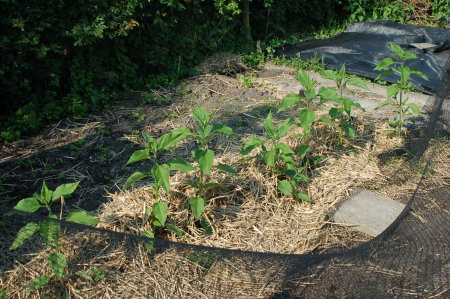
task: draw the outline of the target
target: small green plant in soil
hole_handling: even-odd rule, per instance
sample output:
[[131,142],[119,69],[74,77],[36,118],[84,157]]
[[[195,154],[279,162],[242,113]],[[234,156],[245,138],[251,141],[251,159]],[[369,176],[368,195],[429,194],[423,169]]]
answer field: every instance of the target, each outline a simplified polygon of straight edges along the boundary
[[[197,196],[190,198],[189,203],[192,210],[195,220],[199,220],[201,225],[209,233],[211,230],[205,219],[201,219],[206,203],[205,191],[210,188],[222,188],[220,184],[212,182],[207,182],[207,178],[211,173],[212,168],[214,164],[215,154],[208,146],[213,137],[218,134],[230,136],[237,136],[230,127],[220,124],[211,125],[211,121],[214,114],[208,113],[203,106],[199,106],[193,111],[193,116],[197,123],[193,137],[197,140],[198,148],[191,153],[196,166],[194,166],[182,159],[169,160],[169,164],[173,169],[187,172],[190,171],[196,171],[199,175],[194,182],[188,184],[197,189]],[[226,164],[218,164],[215,168],[233,175],[237,174],[236,170]]]
[[26,159],[22,160],[18,160],[16,163],[20,166],[31,168],[33,168],[33,165],[36,164],[36,161],[32,159]]
[[333,121],[332,125],[338,128],[339,146],[343,146],[344,140],[344,134],[351,139],[355,139],[357,131],[351,121],[352,117],[351,115],[353,107],[357,108],[364,111],[360,104],[349,98],[344,98],[344,90],[349,86],[359,87],[367,90],[369,89],[366,84],[362,79],[354,77],[349,78],[346,72],[344,63],[339,71],[326,70],[321,74],[324,78],[333,80],[336,84],[336,89],[326,87],[322,87],[319,91],[318,95],[324,100],[334,102],[336,106],[329,110],[329,116]]
[[[144,136],[147,142],[145,149],[136,151],[133,153],[126,164],[127,165],[147,159],[151,159],[153,166],[149,171],[143,172],[134,172],[127,180],[124,187],[126,189],[134,183],[150,176],[154,181],[151,185],[154,191],[154,196],[157,201],[160,197],[160,191],[161,187],[166,193],[170,193],[170,170],[185,170],[176,164],[160,164],[158,161],[159,154],[165,151],[169,150],[179,142],[193,135],[188,128],[180,128],[174,130],[171,132],[163,135],[157,139],[152,138],[149,134],[145,133]],[[165,227],[179,235],[183,234],[175,226],[169,223],[166,223],[168,212],[168,205],[164,202],[157,202],[152,205],[153,219],[151,222],[153,227]]]
[[100,124],[98,128],[99,133],[105,135],[109,135],[111,132],[110,131],[106,129],[106,125],[104,124]]
[[85,145],[86,144],[86,140],[84,139],[80,139],[78,140],[74,143],[69,145],[69,148],[72,150],[77,151],[82,149]]
[[396,131],[397,136],[401,136],[404,125],[409,121],[405,117],[420,114],[420,109],[415,103],[409,102],[409,98],[405,94],[405,92],[412,90],[412,85],[409,81],[411,75],[417,76],[425,80],[429,80],[423,73],[417,70],[413,70],[409,67],[405,65],[408,60],[417,59],[417,56],[410,52],[402,49],[399,45],[391,43],[390,48],[394,55],[394,58],[388,57],[381,61],[374,70],[383,71],[376,79],[382,78],[393,73],[398,75],[401,78],[387,88],[387,100],[376,107],[377,109],[390,104],[394,109],[393,113],[397,114],[393,121],[389,121],[389,125]]
[[305,59],[301,58],[301,56],[299,52],[296,57],[288,59],[284,57],[279,58],[279,57],[273,58],[273,62],[279,65],[289,66],[293,67],[297,69],[311,70],[314,71],[323,71],[325,68],[324,56],[319,56],[318,52],[313,54],[315,55],[308,59]]
[[339,71],[327,70],[323,71],[321,74],[323,78],[333,80],[336,84],[337,90],[339,94],[340,98],[344,98],[343,93],[348,86],[352,86],[361,88],[366,90],[370,90],[369,89],[366,83],[360,78],[354,76],[350,77],[347,75],[345,65],[344,63]]
[[263,138],[257,137],[253,137],[247,140],[241,150],[241,155],[248,155],[255,149],[260,147],[262,151],[257,155],[249,157],[248,159],[258,158],[263,160],[267,166],[271,168],[273,172],[279,176],[278,183],[278,188],[284,195],[293,195],[298,198],[305,201],[311,202],[312,200],[307,194],[297,191],[297,186],[300,182],[309,180],[303,173],[304,167],[297,167],[294,158],[295,152],[285,143],[280,141],[292,128],[294,120],[290,118],[283,121],[279,125],[275,126],[272,119],[272,113],[270,112],[263,123],[265,131]]
[[94,266],[88,272],[86,271],[78,271],[74,273],[80,276],[89,281],[93,282],[97,282],[101,280],[105,275],[105,272],[101,270]]
[[248,66],[252,68],[259,68],[264,64],[265,60],[265,58],[264,53],[260,52],[252,52],[243,58],[244,63]]
[[[64,283],[64,277],[66,274],[67,261],[66,257],[61,251],[61,245],[59,239],[63,233],[59,222],[52,220],[56,219],[88,225],[96,225],[99,221],[84,211],[72,211],[64,218],[62,209],[65,197],[69,197],[75,190],[80,182],[59,185],[54,191],[49,189],[44,180],[40,193],[34,193],[32,197],[20,200],[14,209],[25,212],[33,213],[42,208],[47,208],[49,220],[45,219],[35,222],[29,222],[19,230],[16,237],[11,245],[10,250],[14,250],[23,245],[26,240],[30,238],[38,232],[46,245],[52,247],[52,252],[47,256],[47,261],[52,271],[52,275],[41,275],[34,280],[29,287],[30,290],[35,290],[48,284],[53,277],[57,279],[63,287]],[[51,205],[58,202],[62,203],[61,204],[59,215],[55,215]]]
[[314,103],[314,99],[316,99],[318,95],[318,92],[316,88],[318,82],[314,79],[304,70],[300,69],[297,73],[297,79],[305,90],[300,92],[300,94],[290,93],[284,97],[280,103],[279,112],[284,110],[289,107],[297,106],[304,107],[310,109],[315,106],[317,107],[324,103],[322,101],[316,104]]
[[255,76],[249,75],[250,76],[241,75],[239,78],[239,79],[241,83],[244,87],[249,88],[253,87],[254,77]]
[[142,122],[145,120],[145,114],[139,112],[133,111],[131,114],[131,116],[137,120],[137,121]]

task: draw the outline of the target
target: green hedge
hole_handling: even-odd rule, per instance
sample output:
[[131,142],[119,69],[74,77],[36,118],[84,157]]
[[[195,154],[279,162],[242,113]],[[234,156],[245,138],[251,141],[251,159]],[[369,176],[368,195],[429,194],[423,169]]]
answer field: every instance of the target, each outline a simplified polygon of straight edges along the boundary
[[[139,90],[172,84],[181,77],[192,74],[192,67],[209,54],[219,51],[244,51],[245,38],[242,31],[240,6],[244,0],[74,0],[70,1],[56,0],[39,1],[31,0],[0,0],[0,106],[0,141],[10,141],[37,130],[44,124],[68,116],[81,116],[104,107],[119,93],[135,89]],[[391,16],[383,10],[383,5],[393,7],[391,2],[398,3],[402,0],[323,0],[318,6],[316,1],[304,0],[250,0],[250,21],[254,40],[265,40],[342,22],[349,18],[353,20],[366,20],[385,12],[384,18],[396,17],[402,13],[392,10]],[[446,0],[433,1],[437,12]]]

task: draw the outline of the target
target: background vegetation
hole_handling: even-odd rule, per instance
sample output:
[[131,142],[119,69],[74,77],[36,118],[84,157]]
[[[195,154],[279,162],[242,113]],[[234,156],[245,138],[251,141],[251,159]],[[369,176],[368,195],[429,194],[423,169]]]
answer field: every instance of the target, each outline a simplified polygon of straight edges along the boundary
[[257,40],[262,41],[263,47],[272,48],[286,39],[299,40],[319,31],[319,36],[341,29],[350,21],[368,21],[375,18],[388,19],[404,23],[413,22],[428,25],[445,26],[449,11],[448,0],[405,1],[399,0],[323,0],[319,7],[314,1],[300,0],[275,1],[271,0],[118,0],[114,1],[94,0],[61,1],[1,0],[0,5],[0,106],[0,141],[9,142],[34,132],[45,124],[67,116],[83,116],[90,112],[104,108],[120,93],[132,90],[142,90],[175,83],[178,79],[193,73],[193,66],[200,62],[205,56],[218,51],[247,52],[252,51]]

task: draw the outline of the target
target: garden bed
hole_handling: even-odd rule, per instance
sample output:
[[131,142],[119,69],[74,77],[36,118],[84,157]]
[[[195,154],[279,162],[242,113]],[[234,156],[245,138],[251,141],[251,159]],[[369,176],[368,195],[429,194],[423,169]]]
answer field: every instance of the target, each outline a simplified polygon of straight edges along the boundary
[[[385,120],[374,117],[373,112],[354,111],[352,122],[358,132],[355,140],[346,140],[340,147],[336,131],[324,124],[318,125],[311,141],[312,155],[324,157],[306,172],[310,180],[298,184],[299,190],[313,199],[313,204],[284,194],[278,189],[279,177],[259,159],[244,161],[239,152],[247,139],[264,134],[263,121],[271,110],[276,111],[287,92],[281,86],[295,75],[294,69],[285,68],[268,68],[243,74],[207,74],[187,79],[176,88],[156,90],[152,95],[141,93],[117,101],[116,106],[102,114],[79,120],[66,120],[51,127],[40,135],[3,147],[1,159],[3,195],[9,196],[8,206],[36,191],[44,178],[50,186],[69,181],[81,181],[75,197],[67,200],[67,210],[83,208],[95,213],[101,221],[98,227],[114,231],[143,235],[151,229],[148,211],[156,201],[149,180],[140,182],[126,190],[122,189],[127,178],[136,170],[149,170],[148,162],[125,165],[133,152],[146,146],[141,131],[157,137],[179,127],[194,128],[192,113],[197,106],[204,106],[207,111],[215,113],[212,122],[230,126],[239,137],[219,135],[211,140],[210,147],[216,154],[216,162],[231,165],[238,173],[233,176],[217,170],[212,170],[209,181],[221,184],[225,188],[213,188],[204,193],[208,200],[203,215],[213,229],[209,235],[193,218],[188,199],[196,195],[196,189],[186,183],[199,174],[176,172],[172,175],[170,193],[161,192],[159,200],[169,205],[168,221],[184,232],[182,237],[164,228],[155,228],[156,237],[189,244],[249,251],[293,254],[324,253],[354,247],[371,238],[330,221],[329,213],[338,201],[358,187],[373,191],[405,203],[414,192],[425,167],[425,161],[406,164],[407,152],[399,151],[418,138],[419,126],[408,128],[406,139],[386,134],[389,128]],[[220,289],[219,277],[223,277],[231,267],[208,268],[169,249],[149,259],[144,246],[138,246],[131,257],[118,243],[113,246],[95,232],[73,234],[63,239],[61,249],[70,261],[69,273],[97,268],[104,274],[97,282],[83,280],[79,275],[70,275],[65,290],[43,289],[37,296],[55,296],[61,292],[76,296],[146,297],[201,296],[210,288]],[[2,258],[11,262],[10,269],[1,269],[0,288],[17,297],[31,295],[24,286],[39,274],[51,272],[44,266],[49,249],[39,250],[37,245],[23,251],[25,256],[16,261],[17,253],[2,246]],[[424,156],[434,156],[430,172],[434,183],[446,184],[449,149],[447,140],[435,139]],[[161,164],[173,158],[189,159],[196,146],[192,139],[181,143],[161,158]],[[301,128],[295,128],[281,139],[292,149],[301,145]],[[279,287],[268,275],[265,286],[261,286],[261,297],[267,297]],[[274,124],[297,115],[299,109],[295,108],[274,115]],[[332,104],[325,104],[315,112],[325,117]],[[357,95],[382,102],[369,93],[358,91]],[[209,279],[199,281],[205,274]],[[100,197],[107,189],[107,196]]]

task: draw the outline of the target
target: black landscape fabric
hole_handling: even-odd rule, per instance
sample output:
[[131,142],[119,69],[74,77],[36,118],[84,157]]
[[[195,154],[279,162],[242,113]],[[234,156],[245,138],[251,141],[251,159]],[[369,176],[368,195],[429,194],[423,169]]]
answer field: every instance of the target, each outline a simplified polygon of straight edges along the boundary
[[[353,23],[343,32],[337,36],[325,39],[308,40],[300,43],[285,45],[277,49],[276,55],[291,58],[299,56],[303,59],[308,59],[317,54],[324,57],[327,68],[338,69],[345,63],[347,72],[364,77],[374,79],[381,73],[373,70],[377,64],[387,57],[393,56],[390,50],[390,43],[398,44],[404,49],[412,51],[419,59],[408,61],[407,65],[413,69],[421,71],[428,77],[429,81],[425,80],[413,75],[411,80],[415,89],[428,94],[435,94],[441,73],[449,70],[444,68],[450,53],[450,30],[445,28],[437,28],[409,25],[404,25],[389,21],[377,20],[371,23]],[[399,78],[395,75],[383,77],[383,80],[392,83]]]

